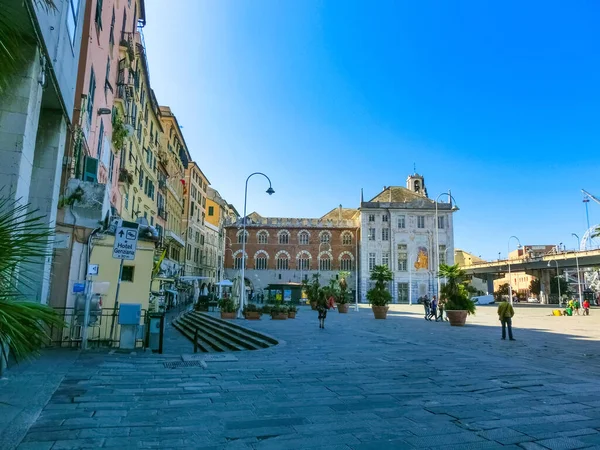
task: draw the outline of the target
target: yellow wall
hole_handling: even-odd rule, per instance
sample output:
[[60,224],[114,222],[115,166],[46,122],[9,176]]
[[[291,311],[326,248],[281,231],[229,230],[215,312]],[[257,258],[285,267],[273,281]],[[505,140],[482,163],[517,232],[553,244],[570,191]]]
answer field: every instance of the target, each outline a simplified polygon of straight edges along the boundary
[[[207,198],[206,203],[206,221],[217,227],[220,228],[221,206],[209,198]],[[210,207],[214,208],[213,209],[213,215],[211,216],[209,215]]]
[[[142,305],[142,309],[148,309],[149,301],[149,294],[152,272],[155,246],[153,242],[145,241],[138,241],[138,244],[135,259],[131,261],[124,261],[124,266],[135,266],[134,273],[133,282],[128,282],[122,281],[119,296],[119,303],[138,303]],[[120,265],[120,260],[112,259],[112,251],[114,240],[114,236],[107,236],[106,239],[97,242],[93,249],[91,257],[91,264],[99,264],[99,275],[93,278],[93,282],[110,282],[110,287],[107,295],[102,297],[103,309],[114,309],[116,291]]]
[[481,262],[485,262],[485,260],[468,252],[459,249],[455,249],[454,254],[454,260],[455,264],[457,264],[461,267],[470,265]]

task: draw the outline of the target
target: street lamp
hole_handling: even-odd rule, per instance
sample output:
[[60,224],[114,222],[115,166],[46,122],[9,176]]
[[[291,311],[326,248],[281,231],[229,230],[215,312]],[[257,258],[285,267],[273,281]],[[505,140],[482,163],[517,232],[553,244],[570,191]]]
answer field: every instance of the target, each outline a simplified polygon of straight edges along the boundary
[[582,298],[582,292],[580,274],[579,266],[578,261],[578,256],[577,252],[579,251],[580,247],[580,240],[578,235],[574,233],[571,235],[577,238],[578,245],[577,248],[575,252],[576,263],[577,273],[578,286],[579,300],[579,304],[581,308],[583,307]]
[[[559,306],[562,306],[562,301],[560,285],[560,280],[558,264],[557,260],[554,260],[555,264],[556,264],[557,276],[558,293],[559,297]],[[548,261],[548,267],[551,267],[550,261]]]
[[514,238],[515,239],[517,240],[518,244],[517,249],[519,249],[522,247],[519,239],[515,236],[511,236],[508,240],[507,249],[508,273],[509,271],[509,294],[510,302],[511,306],[513,303],[512,286],[511,277],[510,256],[510,240]]
[[412,305],[412,256],[410,253],[408,257],[408,261],[409,267],[408,266],[409,273],[409,305]]
[[243,307],[245,302],[246,291],[245,280],[245,272],[246,256],[245,249],[247,238],[246,232],[247,212],[247,194],[248,182],[251,177],[255,175],[262,175],[267,179],[269,183],[269,187],[266,191],[267,194],[271,195],[275,192],[272,187],[271,182],[268,176],[260,172],[256,172],[251,174],[247,177],[245,185],[244,208],[243,216],[242,249],[241,286],[241,291],[240,303],[237,317],[241,320]]
[[440,286],[439,271],[440,260],[439,262],[439,234],[438,211],[438,202],[440,198],[445,195],[449,197],[450,203],[455,202],[454,206],[452,206],[451,211],[455,211],[458,210],[454,197],[449,193],[442,193],[436,198],[435,205],[435,224],[434,224],[436,231],[436,246],[435,253],[437,261],[436,269],[437,285],[437,294],[439,299]]

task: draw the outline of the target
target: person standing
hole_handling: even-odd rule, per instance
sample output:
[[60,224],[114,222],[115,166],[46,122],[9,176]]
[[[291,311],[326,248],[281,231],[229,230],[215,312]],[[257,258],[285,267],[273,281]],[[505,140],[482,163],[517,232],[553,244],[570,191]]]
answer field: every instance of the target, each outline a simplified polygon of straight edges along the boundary
[[329,301],[327,298],[325,293],[320,293],[319,298],[317,302],[317,307],[319,323],[319,327],[324,330],[324,324],[329,306]]
[[433,320],[437,321],[437,309],[438,303],[437,298],[435,295],[432,297],[431,306],[429,320],[435,319]]
[[589,316],[590,303],[588,299],[585,299],[583,302],[583,310],[584,308],[583,314]]
[[509,340],[514,341],[512,330],[512,318],[514,315],[514,311],[513,307],[510,303],[506,301],[502,301],[498,307],[497,312],[502,325],[502,340],[506,340],[506,327],[508,330]]
[[[438,304],[438,308],[439,314],[436,318],[436,322],[439,321],[444,321],[444,311],[446,302],[446,299],[443,297],[441,297]],[[448,320],[447,317],[445,320]]]

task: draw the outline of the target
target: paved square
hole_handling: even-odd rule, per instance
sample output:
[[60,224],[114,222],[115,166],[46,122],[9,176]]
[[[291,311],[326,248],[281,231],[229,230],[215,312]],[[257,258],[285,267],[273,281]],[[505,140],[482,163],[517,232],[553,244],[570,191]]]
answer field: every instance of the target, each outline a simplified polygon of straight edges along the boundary
[[[432,448],[445,449],[546,448],[551,449],[600,448],[600,351],[600,310],[592,310],[592,316],[552,317],[548,308],[518,305],[514,321],[516,342],[502,341],[494,307],[480,307],[464,329],[423,320],[421,306],[392,306],[387,321],[375,321],[369,308],[343,315],[330,311],[324,331],[318,328],[316,313],[303,307],[294,321],[247,321],[242,324],[283,340],[280,345],[260,351],[234,353],[234,361],[207,361],[204,366],[169,369],[163,363],[181,361],[181,355],[192,353],[192,344],[169,328],[165,355],[105,353],[81,354],[69,364],[56,364],[49,380],[33,382],[45,386],[46,394],[40,393],[30,413],[35,421],[26,433],[13,433],[13,443],[20,441],[19,449],[122,448],[341,449]],[[11,390],[38,366],[34,365],[11,371],[7,380],[0,381],[0,418],[3,403],[19,404]],[[0,448],[11,448],[4,432],[0,434]],[[53,357],[65,359],[65,354],[49,352],[39,364]],[[16,420],[5,423],[5,431],[15,425]]]

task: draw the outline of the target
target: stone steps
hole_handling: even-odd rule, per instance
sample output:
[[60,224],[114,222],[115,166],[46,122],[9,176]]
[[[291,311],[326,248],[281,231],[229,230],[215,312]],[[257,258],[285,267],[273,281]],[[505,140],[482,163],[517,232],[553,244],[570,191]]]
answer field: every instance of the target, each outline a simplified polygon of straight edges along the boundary
[[196,330],[198,330],[198,338],[197,345],[200,351],[205,352],[226,352],[231,351],[254,350],[263,348],[267,348],[278,343],[277,340],[250,329],[241,326],[226,320],[219,319],[208,314],[200,312],[188,312],[175,319],[172,324],[179,331],[186,337],[193,342]]

